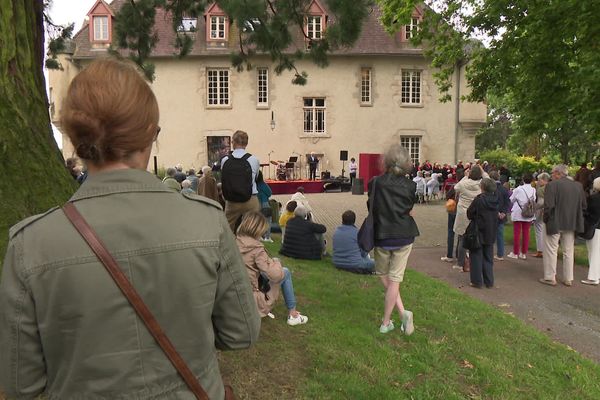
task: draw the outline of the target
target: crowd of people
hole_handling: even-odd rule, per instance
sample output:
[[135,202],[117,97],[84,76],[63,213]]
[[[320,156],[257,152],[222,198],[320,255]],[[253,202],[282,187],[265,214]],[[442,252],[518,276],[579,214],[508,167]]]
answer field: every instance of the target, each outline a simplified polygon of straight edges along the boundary
[[[184,173],[181,165],[168,169],[162,182],[147,171],[152,147],[160,134],[158,104],[151,89],[133,63],[107,58],[93,61],[71,81],[61,115],[62,124],[85,168],[75,160],[68,161],[69,172],[82,184],[66,206],[25,220],[12,228],[0,284],[0,348],[12,350],[0,352],[0,389],[11,398],[33,398],[43,393],[50,398],[122,397],[127,398],[188,398],[190,394],[173,366],[189,369],[209,398],[224,398],[226,390],[219,371],[217,351],[249,348],[258,338],[261,317],[276,318],[273,310],[281,292],[287,311],[286,322],[290,327],[305,324],[310,319],[299,311],[291,271],[264,249],[274,225],[281,227],[281,254],[292,258],[317,260],[327,256],[326,227],[314,220],[313,209],[301,186],[279,210],[270,199],[272,194],[259,169],[259,160],[247,151],[248,133],[236,130],[232,138],[233,150],[220,160],[220,183],[212,174],[212,167],[203,167],[199,176],[193,168]],[[384,335],[396,329],[392,317],[396,310],[405,335],[414,333],[413,313],[405,307],[400,289],[415,238],[420,235],[413,213],[414,204],[445,196],[448,213],[448,246],[443,261],[456,262],[456,268],[470,272],[470,285],[494,287],[493,263],[504,259],[503,230],[509,215],[515,227],[513,251],[506,256],[520,261],[527,258],[530,226],[535,225],[539,256],[544,260],[543,284],[557,285],[556,265],[559,242],[563,248],[563,284],[573,285],[573,248],[576,233],[586,238],[591,266],[585,284],[600,284],[600,162],[593,171],[584,166],[572,180],[565,165],[556,165],[549,174],[525,174],[517,188],[505,188],[511,171],[483,163],[412,165],[407,150],[397,143],[388,146],[383,156],[383,173],[369,181],[367,208],[372,219],[372,249],[360,244],[355,211],[345,209],[333,234],[332,263],[338,269],[361,274],[376,274],[384,289],[384,305],[379,332]],[[131,283],[138,300],[130,302],[123,287],[109,270],[106,253]],[[98,238],[90,243],[79,234],[67,210],[74,207],[81,215],[80,219]],[[350,173],[355,178],[359,166],[351,158]],[[144,327],[149,315],[156,319]]]

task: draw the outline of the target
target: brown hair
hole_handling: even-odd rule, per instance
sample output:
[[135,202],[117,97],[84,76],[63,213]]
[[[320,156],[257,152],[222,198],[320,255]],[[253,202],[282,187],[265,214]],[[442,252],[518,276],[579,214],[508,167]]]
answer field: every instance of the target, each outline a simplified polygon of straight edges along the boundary
[[97,164],[125,159],[135,152],[142,150],[150,145],[156,136],[158,127],[159,113],[157,101],[150,87],[132,62],[123,61],[112,58],[104,58],[94,61],[73,79],[70,85],[63,106],[61,117],[62,126],[69,137],[79,157]]
[[259,238],[263,236],[267,230],[269,226],[267,219],[259,212],[255,211],[251,211],[244,214],[241,222],[237,230],[237,236],[248,236],[254,238]]
[[248,143],[248,135],[245,131],[238,130],[233,134],[232,139],[234,145],[243,146],[241,147],[246,147]]

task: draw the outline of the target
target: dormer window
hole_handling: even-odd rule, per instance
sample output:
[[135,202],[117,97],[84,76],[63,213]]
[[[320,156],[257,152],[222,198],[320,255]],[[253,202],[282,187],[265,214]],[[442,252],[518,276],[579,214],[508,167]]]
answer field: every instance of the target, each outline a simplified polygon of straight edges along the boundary
[[307,16],[307,35],[309,39],[314,40],[319,40],[322,38],[323,26],[322,20],[322,16]]
[[418,17],[413,16],[411,19],[410,24],[406,25],[405,28],[405,39],[408,40],[412,39],[416,34],[419,28],[420,18]]
[[195,17],[186,17],[184,16],[177,30],[179,32],[196,32],[197,28],[197,18]]
[[93,7],[90,10],[87,15],[89,23],[89,39],[95,49],[101,48],[107,48],[111,42],[112,36],[112,20],[114,16],[114,13],[111,7],[103,0],[97,0]]
[[94,41],[109,41],[109,33],[108,29],[109,25],[109,16],[95,16],[91,19],[93,20],[94,34]]
[[207,10],[205,14],[206,22],[206,37],[208,42],[223,42],[228,40],[229,20],[224,11],[219,7],[217,3],[213,3]]

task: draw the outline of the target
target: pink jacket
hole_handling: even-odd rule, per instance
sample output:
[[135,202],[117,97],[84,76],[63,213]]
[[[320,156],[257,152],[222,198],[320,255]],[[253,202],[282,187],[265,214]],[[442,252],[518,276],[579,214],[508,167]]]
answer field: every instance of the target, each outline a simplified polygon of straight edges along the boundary
[[[246,236],[239,236],[236,240],[248,273],[255,300],[261,317],[266,316],[272,309],[279,296],[280,290],[280,284],[284,278],[284,274],[282,266],[279,260],[270,258],[261,242],[257,239]],[[258,280],[260,272],[264,272],[269,278],[271,288],[269,292],[265,294],[259,291],[258,286]]]

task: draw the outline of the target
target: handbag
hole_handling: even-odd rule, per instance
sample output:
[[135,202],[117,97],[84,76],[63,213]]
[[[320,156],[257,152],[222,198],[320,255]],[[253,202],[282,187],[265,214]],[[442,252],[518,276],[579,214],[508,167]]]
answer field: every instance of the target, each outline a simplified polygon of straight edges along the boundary
[[357,238],[359,246],[363,251],[368,252],[372,250],[375,246],[375,236],[373,214],[373,207],[375,198],[376,186],[376,182],[377,178],[373,179],[372,193],[372,197],[369,204],[369,211],[367,216],[364,220],[358,232]]
[[463,238],[463,247],[468,250],[476,250],[482,247],[479,235],[478,225],[476,221],[476,217],[472,220],[471,220],[465,231]]
[[[119,288],[125,296],[169,360],[175,368],[197,400],[209,400],[208,395],[186,363],[176,350],[158,322],[120,268],[114,258],[104,245],[91,227],[73,204],[69,202],[62,207],[63,212],[90,247],[104,266]],[[235,400],[235,396],[230,386],[225,386],[225,400]]]
[[445,208],[446,206],[446,211],[451,214],[456,212],[457,204],[457,202],[453,199],[449,199],[446,201]]

